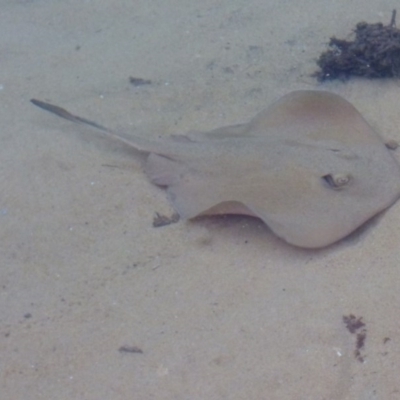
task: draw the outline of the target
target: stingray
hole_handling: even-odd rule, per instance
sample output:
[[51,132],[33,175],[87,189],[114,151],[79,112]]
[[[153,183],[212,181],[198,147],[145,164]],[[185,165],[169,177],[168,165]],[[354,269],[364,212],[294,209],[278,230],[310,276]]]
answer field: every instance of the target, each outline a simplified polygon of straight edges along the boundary
[[189,219],[204,215],[227,214],[243,214],[258,217],[279,237],[293,245],[306,248],[317,248],[329,245],[345,237],[372,217],[394,203],[400,195],[400,168],[381,138],[371,127],[353,105],[338,95],[327,92],[306,90],[289,93],[255,116],[248,123],[223,127],[207,132],[190,132],[185,135],[174,135],[162,139],[150,140],[135,136],[128,139],[95,122],[72,114],[60,107],[34,99],[32,103],[65,119],[96,128],[104,134],[148,155],[145,164],[145,172],[152,183],[166,188],[169,200],[182,219]]

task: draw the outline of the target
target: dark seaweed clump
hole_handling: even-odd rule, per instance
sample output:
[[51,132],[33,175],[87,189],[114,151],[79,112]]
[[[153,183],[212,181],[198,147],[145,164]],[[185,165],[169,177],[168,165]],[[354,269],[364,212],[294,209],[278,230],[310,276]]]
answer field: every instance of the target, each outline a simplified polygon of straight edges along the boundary
[[354,76],[363,77],[372,79],[377,78],[383,78],[400,77],[400,30],[396,28],[396,10],[393,9],[391,21],[387,26],[380,23],[371,24],[364,22],[359,22],[354,31],[355,40],[349,41],[335,38],[335,37],[330,38],[329,49],[321,54],[317,62],[320,70],[315,72],[313,76],[317,77],[320,81],[338,79],[344,80]]

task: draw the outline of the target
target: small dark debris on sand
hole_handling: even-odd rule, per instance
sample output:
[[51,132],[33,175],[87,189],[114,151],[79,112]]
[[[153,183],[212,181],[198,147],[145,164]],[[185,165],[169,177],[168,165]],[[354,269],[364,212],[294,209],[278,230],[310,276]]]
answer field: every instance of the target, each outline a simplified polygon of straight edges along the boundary
[[389,24],[385,26],[381,23],[369,24],[365,22],[359,22],[356,26],[354,33],[355,37],[353,41],[344,40],[333,37],[330,38],[329,49],[321,54],[317,62],[321,70],[314,73],[313,76],[317,77],[319,81],[338,79],[344,80],[354,76],[365,77],[370,79],[400,77],[400,30],[396,28],[396,10],[393,10],[391,20]]
[[124,353],[134,353],[143,354],[143,350],[136,346],[132,346],[122,345],[118,350],[119,352]]
[[145,85],[149,85],[153,82],[150,80],[148,80],[141,78],[134,77],[130,76],[129,78],[129,82],[134,86],[136,87]]
[[180,220],[179,214],[175,213],[170,216],[165,216],[160,214],[156,212],[154,217],[153,220],[153,227],[157,227],[155,228],[166,226],[175,223],[176,223]]
[[360,362],[364,362],[365,357],[362,353],[365,347],[365,343],[367,336],[367,329],[362,317],[357,318],[354,314],[350,314],[350,315],[342,317],[342,320],[346,327],[348,331],[352,334],[356,335],[356,340],[354,354],[355,358]]

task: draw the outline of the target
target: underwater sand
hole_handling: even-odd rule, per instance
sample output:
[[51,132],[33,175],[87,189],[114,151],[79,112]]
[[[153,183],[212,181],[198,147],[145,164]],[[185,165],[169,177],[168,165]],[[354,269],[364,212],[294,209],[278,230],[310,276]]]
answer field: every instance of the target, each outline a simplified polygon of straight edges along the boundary
[[[400,272],[400,202],[350,236],[332,246],[317,251],[294,248],[276,237],[260,220],[244,217],[207,218],[155,228],[151,225],[155,214],[172,215],[165,192],[149,183],[141,168],[140,160],[125,147],[97,136],[93,131],[46,115],[30,104],[29,99],[35,97],[58,104],[75,113],[120,130],[139,135],[168,135],[244,122],[285,93],[301,89],[325,89],[339,94],[352,102],[383,138],[400,140],[399,90],[397,81],[355,81],[319,84],[309,76],[316,68],[315,61],[331,36],[345,37],[360,20],[389,23],[392,11],[382,2],[364,1],[324,3],[313,0],[271,2],[259,0],[222,2],[146,1],[40,1],[3,1],[0,29],[1,164],[0,181],[0,351],[1,391],[3,399],[63,399],[268,400],[314,399],[345,400],[399,399],[400,350],[399,293]],[[152,80],[150,84],[135,86],[128,77]]]

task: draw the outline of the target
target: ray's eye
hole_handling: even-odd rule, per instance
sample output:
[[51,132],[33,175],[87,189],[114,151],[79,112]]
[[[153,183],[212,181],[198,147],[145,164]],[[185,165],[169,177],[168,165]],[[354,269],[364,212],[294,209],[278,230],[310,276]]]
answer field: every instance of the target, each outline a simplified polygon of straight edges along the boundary
[[339,190],[349,186],[351,183],[353,179],[351,175],[352,174],[344,173],[340,173],[338,174],[329,174],[322,176],[322,178],[329,187],[336,190]]

